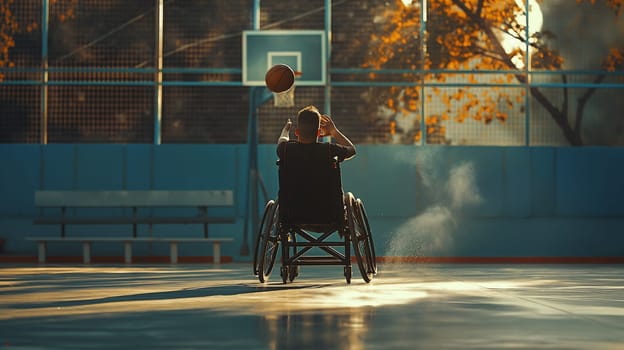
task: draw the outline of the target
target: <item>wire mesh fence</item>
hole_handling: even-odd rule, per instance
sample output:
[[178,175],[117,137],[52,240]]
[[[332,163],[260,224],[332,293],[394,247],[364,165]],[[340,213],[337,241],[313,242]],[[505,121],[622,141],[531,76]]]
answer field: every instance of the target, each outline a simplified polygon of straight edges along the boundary
[[[241,82],[241,32],[253,29],[256,14],[260,30],[321,29],[330,33],[328,83],[322,87],[296,86],[295,107],[283,108],[267,103],[258,108],[258,130],[260,143],[273,143],[287,118],[294,119],[298,109],[311,104],[330,111],[342,131],[358,144],[533,145],[624,145],[624,123],[622,119],[624,76],[624,22],[618,20],[623,13],[608,3],[582,1],[570,6],[562,2],[506,1],[460,2],[450,7],[445,0],[365,0],[298,0],[287,3],[277,0],[187,1],[165,0],[141,1],[109,0],[24,0],[0,3],[0,10],[4,11],[0,60],[0,143],[157,143],[247,143],[250,92]],[[162,9],[162,27],[159,20],[159,5]]]

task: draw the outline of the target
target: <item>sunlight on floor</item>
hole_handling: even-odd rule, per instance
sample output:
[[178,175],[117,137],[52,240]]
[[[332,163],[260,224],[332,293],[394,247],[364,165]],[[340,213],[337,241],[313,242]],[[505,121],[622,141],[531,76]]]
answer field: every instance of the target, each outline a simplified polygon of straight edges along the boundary
[[166,348],[256,349],[311,348],[353,349],[410,348],[416,343],[423,348],[523,348],[615,349],[624,342],[624,317],[623,282],[620,268],[510,266],[383,265],[374,281],[368,285],[355,276],[350,285],[345,282],[341,270],[317,267],[305,268],[294,283],[282,284],[278,275],[263,285],[252,275],[250,266],[232,264],[223,266],[152,266],[31,267],[1,268],[0,273],[0,338],[8,339],[17,348],[43,348],[52,341],[85,349],[96,339],[103,347],[111,348],[141,340],[143,346]]

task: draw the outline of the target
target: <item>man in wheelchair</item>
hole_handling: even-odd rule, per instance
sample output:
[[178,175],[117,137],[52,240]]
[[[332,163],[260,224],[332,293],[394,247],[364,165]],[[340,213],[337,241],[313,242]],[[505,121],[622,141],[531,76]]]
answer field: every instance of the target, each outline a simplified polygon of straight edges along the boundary
[[[254,259],[254,272],[262,282],[266,282],[273,268],[279,247],[281,244],[281,263],[280,274],[284,283],[294,280],[298,275],[300,265],[344,265],[344,277],[350,284],[351,276],[351,262],[350,249],[351,242],[355,249],[358,266],[364,280],[369,283],[376,271],[374,248],[366,215],[362,202],[350,193],[343,194],[340,171],[340,163],[353,157],[356,152],[355,147],[349,139],[337,129],[331,117],[321,114],[315,106],[308,106],[299,111],[297,118],[296,141],[289,140],[292,122],[288,120],[278,140],[277,150],[279,169],[279,193],[277,201],[272,200],[267,203],[257,238]],[[320,143],[317,138],[330,136],[336,142]],[[330,236],[337,232],[343,241],[330,241]],[[310,256],[312,252],[326,252],[328,256]]]
[[[356,152],[355,147],[351,141],[338,130],[330,116],[321,114],[315,106],[309,106],[298,112],[297,127],[294,131],[298,141],[290,141],[289,134],[292,124],[290,120],[286,123],[278,140],[277,152],[280,168],[279,180],[280,190],[279,196],[281,209],[280,214],[281,221],[296,224],[326,224],[339,222],[343,214],[343,195],[338,163],[353,157]],[[318,137],[331,136],[337,143],[318,143]]]

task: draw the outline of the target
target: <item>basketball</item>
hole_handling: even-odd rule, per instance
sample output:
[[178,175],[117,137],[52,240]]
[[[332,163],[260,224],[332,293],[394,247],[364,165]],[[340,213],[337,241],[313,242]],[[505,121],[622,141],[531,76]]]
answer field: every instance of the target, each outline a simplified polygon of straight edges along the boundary
[[268,89],[272,91],[277,93],[286,91],[294,84],[295,74],[293,70],[287,65],[283,64],[277,64],[270,68],[266,73],[265,78],[265,82]]

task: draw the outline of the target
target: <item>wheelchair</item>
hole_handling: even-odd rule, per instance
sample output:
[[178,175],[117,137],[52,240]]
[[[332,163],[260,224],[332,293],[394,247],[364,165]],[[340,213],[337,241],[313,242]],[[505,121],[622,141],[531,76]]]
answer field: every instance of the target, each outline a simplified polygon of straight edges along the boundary
[[289,174],[280,161],[280,193],[277,199],[269,200],[266,204],[255,242],[253,272],[262,284],[268,281],[280,252],[280,275],[283,283],[293,282],[300,272],[300,265],[342,265],[346,282],[351,284],[352,270],[351,246],[353,246],[358,267],[364,282],[369,283],[377,272],[377,267],[375,250],[367,215],[362,201],[350,192],[343,194],[340,176],[339,161],[334,158],[326,171],[327,193],[315,194],[320,198],[333,198],[334,203],[316,207],[312,216],[302,216],[297,210],[297,205],[310,199],[297,197],[297,200],[288,200],[288,194],[297,191],[292,188],[284,188],[287,182],[282,180],[289,176],[301,176],[301,174]]

